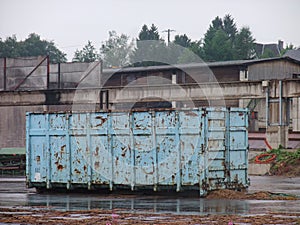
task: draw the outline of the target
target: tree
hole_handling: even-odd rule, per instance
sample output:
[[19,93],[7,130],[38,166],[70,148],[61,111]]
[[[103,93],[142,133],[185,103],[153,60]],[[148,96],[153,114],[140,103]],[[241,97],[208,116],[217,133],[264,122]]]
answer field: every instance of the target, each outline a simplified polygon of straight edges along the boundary
[[[204,36],[203,47],[203,53],[204,60],[209,61],[224,60],[223,58],[221,59],[217,59],[216,56],[217,55],[220,48],[222,47],[222,42],[224,43],[228,41],[228,37],[224,31],[223,22],[221,18],[217,17],[212,21],[212,22]],[[220,41],[216,41],[216,37],[218,30],[219,32],[217,40],[221,38],[219,37],[223,37],[224,39]],[[217,46],[217,42],[221,44],[220,46]],[[222,30],[222,34],[221,36],[221,32]],[[217,57],[220,58],[220,56]]]
[[192,41],[190,45],[189,49],[197,55],[202,59],[204,56],[203,48],[202,45],[203,45],[202,40],[198,40],[200,41]]
[[130,58],[130,59],[134,66],[143,66],[162,65],[166,63],[164,62],[168,62],[169,56],[165,42],[161,39],[158,32],[158,29],[153,23],[149,30],[148,25],[143,25],[143,26],[141,30],[136,41],[136,47],[133,52],[133,53]]
[[222,61],[231,60],[232,58],[232,45],[230,40],[227,35],[224,31],[220,29],[221,30],[217,30],[212,40],[211,41],[211,52],[210,54],[211,60],[218,61]]
[[9,58],[19,57],[20,55],[20,51],[21,49],[20,44],[17,40],[17,39],[15,35],[11,36],[13,37],[9,37],[4,41],[0,40],[0,57],[11,57]]
[[76,50],[74,56],[72,60],[74,62],[93,62],[99,59],[99,55],[96,50],[96,48],[92,45],[91,41],[87,41],[89,42],[84,46],[82,50]]
[[282,56],[289,50],[296,50],[296,48],[291,42],[288,46],[287,44],[286,46],[280,53],[281,57]]
[[158,32],[158,28],[153,24],[151,26],[149,30],[146,24],[144,25],[143,25],[142,29],[139,34],[139,39],[137,40],[160,40],[160,37]]
[[59,50],[55,45],[53,41],[51,41],[41,40],[40,36],[37,34],[33,33],[28,35],[28,38],[23,41],[17,41],[17,39],[15,35],[11,37],[6,38],[4,42],[0,39],[0,57],[21,57],[40,56],[44,56],[49,55],[50,57],[50,61],[53,63],[61,62],[65,62],[67,61],[66,56],[66,54]]
[[110,31],[108,40],[103,43],[100,49],[100,53],[103,60],[104,66],[105,67],[124,67],[124,66],[129,64],[130,62],[130,55],[132,54],[133,46],[133,42],[129,40],[129,36],[125,35],[126,34],[117,35],[116,31]]
[[204,36],[203,47],[203,54],[204,60],[209,61],[222,61],[238,59],[249,59],[253,57],[254,45],[254,39],[251,32],[249,28],[245,27],[238,31],[235,23],[233,18],[229,15],[225,15],[223,19],[216,17],[212,22]]
[[232,19],[231,15],[227,14],[227,16],[226,14],[223,20],[223,29],[229,38],[230,39],[233,41],[234,40],[236,35],[238,31],[237,30],[236,25],[233,18]]
[[171,52],[170,57],[176,59],[175,63],[191,63],[200,62],[203,54],[202,55],[202,50],[201,41],[191,41],[191,39],[185,34],[183,35],[176,35],[172,45],[167,46],[170,48]]
[[243,27],[238,33],[235,37],[234,44],[234,59],[249,59],[254,57],[255,53],[254,49],[255,47],[254,41],[255,41],[251,33],[250,28],[246,27]]
[[182,35],[176,35],[174,41],[174,43],[183,47],[188,48],[191,46],[191,39],[188,38],[186,34]]

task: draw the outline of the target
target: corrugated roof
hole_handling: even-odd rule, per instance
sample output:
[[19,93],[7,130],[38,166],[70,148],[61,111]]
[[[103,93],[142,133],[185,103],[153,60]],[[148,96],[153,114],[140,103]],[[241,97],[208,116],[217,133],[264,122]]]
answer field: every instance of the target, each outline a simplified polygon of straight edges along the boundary
[[296,60],[299,60],[300,62],[300,49],[296,49],[298,50],[288,50],[285,54],[284,56],[292,58]]
[[203,67],[207,67],[211,68],[216,67],[239,66],[246,66],[251,65],[256,63],[260,63],[272,61],[285,60],[291,61],[295,63],[300,64],[300,60],[297,60],[287,56],[283,56],[285,57],[266,58],[262,59],[244,60],[221,61],[217,62],[209,62],[193,63],[185,64],[163,65],[156,66],[138,67],[134,67],[107,69],[103,69],[103,73],[111,74],[118,73],[129,73],[133,72],[152,71],[170,70],[179,69],[183,70],[186,69],[190,69]]

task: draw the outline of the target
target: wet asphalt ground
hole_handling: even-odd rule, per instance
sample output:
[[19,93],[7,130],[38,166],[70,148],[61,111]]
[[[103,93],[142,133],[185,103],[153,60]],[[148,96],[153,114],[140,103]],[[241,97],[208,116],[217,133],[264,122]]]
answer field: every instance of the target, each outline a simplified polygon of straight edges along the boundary
[[[54,194],[42,194],[36,193],[35,189],[27,189],[25,183],[25,178],[0,178],[0,208],[28,208],[32,209],[37,208],[44,208],[52,210],[64,211],[83,210],[101,209],[106,210],[112,210],[117,209],[126,212],[141,212],[172,213],[178,215],[197,215],[220,214],[258,215],[266,212],[279,213],[300,213],[300,200],[289,201],[281,200],[230,200],[208,199],[190,196],[184,197],[175,195],[171,196],[136,195],[132,194],[128,195],[120,195],[115,193],[109,194],[94,194],[76,193],[68,194],[64,193]],[[248,191],[251,193],[259,191],[268,191],[278,193],[292,194],[300,197],[300,177],[295,178],[268,176],[250,176],[251,185]]]

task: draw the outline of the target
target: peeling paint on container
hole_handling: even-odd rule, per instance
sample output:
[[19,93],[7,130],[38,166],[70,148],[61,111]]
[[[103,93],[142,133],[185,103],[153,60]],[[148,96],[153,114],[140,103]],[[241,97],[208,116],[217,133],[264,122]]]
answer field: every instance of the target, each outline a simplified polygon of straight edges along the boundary
[[127,188],[132,190],[145,189],[151,189],[155,191],[171,189],[177,191],[198,190],[201,196],[206,195],[208,191],[219,189],[240,189],[248,187],[247,163],[248,145],[248,113],[246,109],[236,108],[198,108],[200,109],[118,112],[66,113],[27,113],[26,123],[27,185],[32,187],[52,189],[59,188],[74,189],[79,188],[116,190],[120,188]]

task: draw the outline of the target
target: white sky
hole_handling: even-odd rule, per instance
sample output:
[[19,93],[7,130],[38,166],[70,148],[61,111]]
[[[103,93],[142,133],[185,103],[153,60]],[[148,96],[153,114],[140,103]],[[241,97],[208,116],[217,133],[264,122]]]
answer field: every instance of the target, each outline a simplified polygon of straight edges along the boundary
[[276,43],[279,39],[284,41],[284,45],[291,43],[300,48],[300,31],[299,27],[300,15],[300,0],[294,0],[187,0],[183,1],[169,0],[99,0],[50,0],[46,1],[36,0],[0,0],[0,35],[2,39],[15,34],[18,40],[24,40],[31,33],[36,33],[49,41],[53,40],[59,49],[68,54],[68,59],[71,60],[76,49],[81,49],[90,39],[95,47],[99,50],[100,44],[108,38],[108,31],[115,30],[118,34],[125,33],[132,38],[136,38],[143,24],[151,25],[153,22],[159,29],[161,36],[166,39],[166,33],[160,32],[169,28],[177,31],[171,34],[171,39],[177,34],[185,34],[193,40],[198,40],[203,37],[213,19],[218,15],[223,18],[225,14],[231,14],[239,29],[243,26],[249,26],[257,42],[264,43]]

